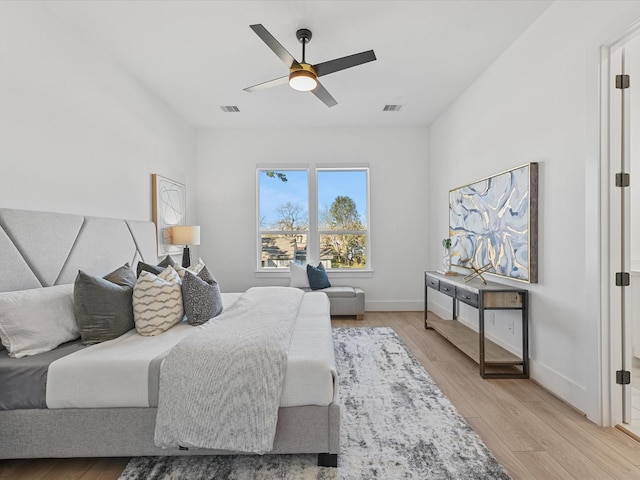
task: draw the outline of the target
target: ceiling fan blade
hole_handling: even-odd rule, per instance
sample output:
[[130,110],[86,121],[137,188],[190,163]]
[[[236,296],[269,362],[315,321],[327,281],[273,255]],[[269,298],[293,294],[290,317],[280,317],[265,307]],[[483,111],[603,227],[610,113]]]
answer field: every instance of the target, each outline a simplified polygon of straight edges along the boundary
[[250,27],[289,68],[293,66],[299,67],[300,65],[295,59],[268,31],[262,24],[249,25]]
[[289,79],[288,75],[281,77],[265,82],[248,87],[243,89],[245,91],[250,93],[256,91],[262,90],[273,87],[287,84]]
[[329,74],[352,67],[376,60],[375,54],[373,50],[363,52],[343,57],[314,65],[318,77]]
[[311,91],[314,95],[322,101],[328,107],[333,107],[338,103],[325,88],[318,80],[317,87]]

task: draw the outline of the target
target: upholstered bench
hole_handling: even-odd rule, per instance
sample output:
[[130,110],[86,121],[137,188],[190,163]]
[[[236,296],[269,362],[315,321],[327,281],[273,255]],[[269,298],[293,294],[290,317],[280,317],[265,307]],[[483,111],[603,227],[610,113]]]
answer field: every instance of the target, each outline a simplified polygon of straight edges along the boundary
[[[356,316],[357,321],[364,319],[365,301],[364,291],[358,287],[344,286],[331,286],[327,288],[316,290],[314,291],[326,293],[330,301],[330,315],[351,315]],[[311,288],[302,288],[306,291],[311,291]]]
[[[309,284],[319,286],[330,285],[324,267],[320,263],[317,268],[310,265],[299,265],[293,262],[289,262],[290,278],[290,286],[298,288],[307,291],[311,291],[324,292],[329,297],[330,303],[330,313],[332,316],[337,315],[345,315],[356,316],[356,319],[361,320],[364,318],[365,303],[364,292],[361,288],[346,286],[333,286],[312,290]],[[322,276],[320,281],[310,282],[308,270],[312,272],[320,272]],[[317,273],[312,276],[316,277]]]

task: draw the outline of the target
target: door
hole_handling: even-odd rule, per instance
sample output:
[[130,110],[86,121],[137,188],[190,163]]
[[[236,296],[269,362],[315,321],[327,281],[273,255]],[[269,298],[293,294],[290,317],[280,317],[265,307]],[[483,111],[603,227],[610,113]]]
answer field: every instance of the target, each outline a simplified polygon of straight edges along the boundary
[[628,119],[629,167],[631,182],[629,189],[629,229],[630,282],[626,315],[628,319],[628,334],[630,338],[630,351],[631,383],[629,388],[631,396],[631,412],[627,417],[627,422],[631,417],[631,424],[636,435],[640,436],[640,207],[640,187],[638,182],[640,178],[640,96],[638,87],[640,80],[640,34],[631,39],[625,47],[625,68],[631,79],[635,79],[633,83],[628,90],[627,98],[629,111]]
[[[640,114],[635,115],[632,102],[633,80],[632,70],[637,69],[640,39],[636,32],[611,47],[608,52],[608,79],[609,85],[607,94],[609,117],[607,187],[609,204],[608,213],[608,268],[604,268],[609,300],[609,314],[611,369],[612,409],[612,424],[621,423],[630,430],[640,435],[640,417],[634,425],[633,367],[633,356],[640,353],[640,345],[635,346],[634,319],[632,305],[632,290],[638,281],[632,270],[632,255],[640,255],[632,232],[635,218],[632,214],[632,157],[633,145],[632,118],[640,118]],[[640,74],[636,74],[634,82],[640,81]]]
[[617,159],[613,157],[613,166],[618,168],[614,171],[615,185],[613,195],[619,197],[617,204],[619,209],[618,224],[611,225],[614,229],[619,227],[619,247],[611,250],[613,254],[618,253],[618,259],[613,262],[615,269],[615,287],[619,292],[616,297],[620,303],[620,323],[621,339],[620,370],[616,371],[616,383],[622,387],[622,405],[623,423],[628,424],[632,423],[632,390],[631,381],[632,359],[632,321],[631,308],[630,245],[631,236],[630,231],[630,113],[630,75],[627,68],[627,44],[620,49],[619,57],[616,61],[618,72],[615,76],[615,88],[618,94],[614,96],[614,101],[619,102],[619,127],[615,129],[619,132]]

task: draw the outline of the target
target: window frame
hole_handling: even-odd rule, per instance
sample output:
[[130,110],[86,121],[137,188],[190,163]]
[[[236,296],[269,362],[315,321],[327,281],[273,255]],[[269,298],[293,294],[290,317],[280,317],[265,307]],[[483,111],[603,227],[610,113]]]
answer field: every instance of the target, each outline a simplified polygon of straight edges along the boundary
[[[365,268],[329,268],[328,271],[334,273],[341,272],[364,272],[371,271],[371,247],[370,234],[371,230],[370,223],[370,169],[368,165],[359,164],[346,166],[336,165],[325,166],[321,165],[316,166],[314,170],[316,222],[314,234],[316,238],[317,246],[316,254],[320,255],[320,240],[322,235],[343,235],[364,235],[366,239],[365,244],[365,254],[366,264]],[[341,171],[347,172],[354,171],[362,171],[366,172],[366,213],[365,218],[367,227],[363,230],[321,230],[319,222],[319,211],[320,207],[319,203],[318,172],[339,172]]]
[[[359,277],[371,277],[373,273],[371,258],[371,204],[370,197],[371,171],[368,163],[338,164],[269,164],[256,164],[256,244],[255,273],[257,278],[279,278],[284,276],[288,277],[290,272],[288,267],[262,267],[262,235],[266,233],[281,234],[307,235],[307,263],[318,264],[320,255],[320,239],[322,234],[346,234],[365,235],[366,239],[365,253],[366,263],[366,268],[328,268],[327,272],[330,277],[354,278]],[[261,229],[260,222],[260,173],[266,170],[281,171],[307,171],[307,183],[308,229],[304,231],[290,231]],[[320,230],[319,221],[318,174],[322,171],[366,171],[366,230]]]
[[[279,165],[275,166],[270,164],[268,165],[258,165],[256,168],[256,246],[256,272],[267,273],[272,273],[284,271],[289,272],[289,267],[266,267],[262,266],[262,237],[265,233],[277,235],[306,235],[307,239],[307,253],[309,250],[309,241],[311,234],[310,230],[311,222],[311,209],[309,191],[309,185],[311,181],[309,167],[306,165]],[[261,210],[260,209],[260,176],[262,172],[271,170],[280,172],[295,171],[303,171],[307,173],[307,213],[308,217],[307,222],[308,223],[307,230],[274,230],[261,228],[260,219]]]

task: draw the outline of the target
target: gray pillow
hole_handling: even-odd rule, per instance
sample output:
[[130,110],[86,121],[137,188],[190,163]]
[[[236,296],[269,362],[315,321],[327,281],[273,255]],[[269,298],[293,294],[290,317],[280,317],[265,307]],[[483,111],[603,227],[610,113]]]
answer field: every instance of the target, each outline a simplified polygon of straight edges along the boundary
[[98,343],[116,338],[135,327],[134,322],[132,300],[133,287],[136,282],[136,277],[130,266],[126,264],[102,278],[88,274],[80,270],[75,280],[74,293],[74,306],[78,325],[83,344],[87,345]]
[[147,271],[156,275],[160,273],[169,266],[174,266],[175,264],[172,258],[168,255],[157,265],[153,265],[149,264],[139,261],[136,267],[136,277],[140,276],[141,271]]
[[185,311],[188,323],[192,325],[199,325],[205,323],[210,319],[220,314],[223,308],[221,295],[218,283],[205,266],[197,275],[186,269],[182,283],[182,294]]

